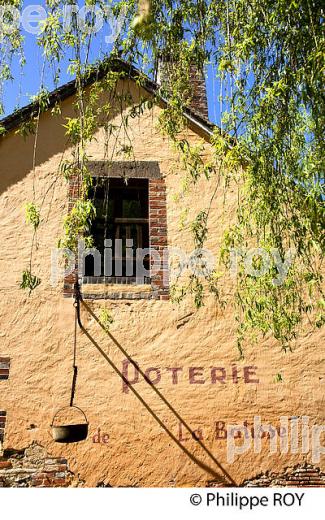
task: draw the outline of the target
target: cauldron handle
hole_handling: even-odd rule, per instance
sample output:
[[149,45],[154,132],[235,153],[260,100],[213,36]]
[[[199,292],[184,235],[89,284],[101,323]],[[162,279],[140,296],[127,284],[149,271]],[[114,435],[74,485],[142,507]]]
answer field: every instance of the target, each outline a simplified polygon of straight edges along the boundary
[[71,405],[73,406],[65,406],[59,409],[55,414],[52,421],[51,427],[55,426],[54,425],[54,422],[58,414],[63,410],[69,408],[74,408],[80,411],[81,413],[84,417],[87,425],[89,424],[85,413],[82,409],[75,405]]

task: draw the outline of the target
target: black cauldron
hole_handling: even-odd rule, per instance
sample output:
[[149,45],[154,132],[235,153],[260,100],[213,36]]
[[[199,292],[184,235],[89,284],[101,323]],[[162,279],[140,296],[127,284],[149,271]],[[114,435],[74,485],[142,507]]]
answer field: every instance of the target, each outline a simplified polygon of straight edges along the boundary
[[[58,443],[69,443],[80,442],[86,439],[88,435],[88,428],[89,424],[87,418],[85,414],[81,409],[76,406],[62,408],[56,413],[51,424],[53,440]],[[55,421],[60,413],[66,408],[73,408],[79,411],[83,416],[85,422],[75,424],[61,425],[55,425]]]

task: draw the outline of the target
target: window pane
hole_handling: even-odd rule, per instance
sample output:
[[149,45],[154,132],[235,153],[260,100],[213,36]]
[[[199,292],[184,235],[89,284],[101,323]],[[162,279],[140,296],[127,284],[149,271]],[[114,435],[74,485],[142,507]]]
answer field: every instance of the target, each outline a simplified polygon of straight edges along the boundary
[[[115,239],[122,239],[122,276],[126,276],[126,239],[133,241],[133,277],[136,273],[135,261],[137,248],[149,248],[149,226],[147,221],[149,212],[148,179],[129,179],[127,183],[122,179],[118,179],[96,178],[94,184],[89,195],[93,199],[96,209],[96,217],[92,225],[91,231],[94,241],[94,246],[98,249],[102,256],[102,275],[104,275],[104,239],[112,239],[112,249],[113,263],[112,276],[121,276],[121,273],[115,269],[114,263],[115,257],[121,258],[121,250],[115,247]],[[94,276],[93,263],[91,258],[86,258],[86,276]],[[147,270],[150,266],[147,258],[144,263],[144,266]],[[138,219],[135,223],[133,219]]]

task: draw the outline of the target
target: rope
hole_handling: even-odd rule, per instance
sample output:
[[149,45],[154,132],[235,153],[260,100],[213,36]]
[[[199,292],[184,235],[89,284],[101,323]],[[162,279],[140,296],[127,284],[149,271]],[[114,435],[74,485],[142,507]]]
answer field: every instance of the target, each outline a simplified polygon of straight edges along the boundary
[[73,375],[71,391],[70,406],[72,408],[73,404],[75,394],[78,371],[78,368],[76,364],[77,339],[77,325],[80,320],[80,309],[79,292],[78,283],[75,286],[75,300],[74,304],[75,308],[75,317],[74,338],[73,361]]

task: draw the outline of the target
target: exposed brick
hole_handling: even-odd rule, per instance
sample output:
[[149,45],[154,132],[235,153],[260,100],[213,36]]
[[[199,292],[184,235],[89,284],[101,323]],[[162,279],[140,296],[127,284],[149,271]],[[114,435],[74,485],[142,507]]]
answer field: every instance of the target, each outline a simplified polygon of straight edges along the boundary
[[151,238],[150,243],[152,247],[158,245],[163,245],[167,246],[167,239],[164,233],[159,234],[156,232]]
[[[160,252],[167,246],[167,220],[166,197],[166,188],[164,179],[153,179],[149,181],[149,221],[150,247],[152,247]],[[163,293],[165,299],[168,295],[164,286],[164,281],[168,272],[168,266],[164,265],[164,268],[158,273],[152,277],[152,288],[158,291],[159,298]]]
[[[10,362],[10,358],[8,357],[0,357],[0,381],[6,380],[9,378]],[[1,417],[1,413],[0,411],[0,415]]]
[[54,478],[53,481],[54,484],[61,487],[62,485],[66,484],[66,482],[64,478]]
[[0,411],[0,441],[3,442],[4,440],[5,432],[5,428],[7,415],[5,411]]
[[321,472],[320,468],[316,468],[310,464],[306,464],[286,469],[283,473],[279,474],[270,473],[262,474],[252,479],[244,481],[242,485],[244,487],[291,487],[289,486],[298,487],[325,487],[325,474]]
[[0,468],[1,472],[0,481],[0,487],[69,487],[73,481],[79,486],[79,479],[75,479],[74,475],[69,471],[67,460],[63,458],[48,457],[47,451],[41,446],[36,443],[34,443],[24,450],[5,450],[3,457],[0,458]]
[[12,468],[12,463],[10,461],[0,460],[0,467],[1,471],[3,469],[8,469]]
[[[206,87],[204,71],[198,69],[197,65],[194,63],[189,66],[189,85],[191,89],[190,108],[197,114],[207,120],[208,118],[208,108]],[[159,62],[158,73],[158,82],[164,85],[164,89],[170,90],[170,79],[173,68],[178,65],[168,56],[167,58],[161,58]]]
[[167,230],[165,225],[162,225],[160,226],[156,224],[154,228],[154,230],[151,234],[150,239],[150,244],[156,238],[161,238],[161,237],[165,238],[165,242],[167,243]]

